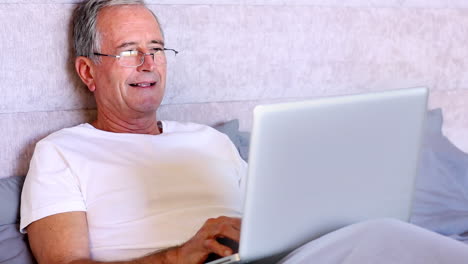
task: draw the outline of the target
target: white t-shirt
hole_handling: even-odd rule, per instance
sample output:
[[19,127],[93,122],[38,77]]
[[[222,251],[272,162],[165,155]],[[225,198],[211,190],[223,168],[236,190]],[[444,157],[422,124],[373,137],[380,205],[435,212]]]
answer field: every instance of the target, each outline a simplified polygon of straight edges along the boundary
[[208,218],[222,216],[241,217],[241,181],[246,172],[246,164],[240,157],[237,150],[228,137],[210,127],[197,124],[162,121],[164,133],[159,135],[126,134],[114,133],[99,130],[87,123],[71,128],[63,129],[48,136],[37,144],[23,189],[21,208],[21,227],[22,232],[32,222],[54,214],[73,211],[86,211],[89,231],[90,247],[93,259],[103,261],[125,260],[142,256],[155,251],[182,244],[193,236]]

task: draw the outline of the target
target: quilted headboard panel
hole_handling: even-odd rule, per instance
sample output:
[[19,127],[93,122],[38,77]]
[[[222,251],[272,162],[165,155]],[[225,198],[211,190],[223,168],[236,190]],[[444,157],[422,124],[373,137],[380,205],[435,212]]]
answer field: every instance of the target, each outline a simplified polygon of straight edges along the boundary
[[[148,0],[149,7],[160,17],[165,33],[167,46],[181,51],[175,63],[169,66],[167,93],[159,114],[162,119],[189,120],[207,124],[214,124],[234,118],[240,118],[241,129],[249,130],[251,122],[250,111],[257,103],[289,99],[313,98],[321,96],[419,86],[431,88],[430,107],[442,107],[444,114],[444,131],[461,149],[468,150],[468,65],[468,4],[465,0],[451,1],[436,0],[376,1],[357,0],[350,3],[331,0],[221,0]],[[0,51],[0,89],[2,96],[0,107],[0,168],[0,178],[25,174],[35,142],[52,131],[93,119],[95,105],[91,95],[75,77],[70,57],[69,32],[71,10],[76,0],[7,0],[0,3]]]

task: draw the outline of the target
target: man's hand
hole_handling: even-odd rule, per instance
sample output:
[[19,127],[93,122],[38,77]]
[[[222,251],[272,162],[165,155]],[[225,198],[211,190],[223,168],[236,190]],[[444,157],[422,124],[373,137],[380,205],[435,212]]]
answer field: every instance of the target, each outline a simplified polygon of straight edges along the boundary
[[223,257],[228,256],[234,253],[232,249],[225,245],[220,244],[217,240],[217,238],[228,238],[238,243],[240,238],[240,233],[241,219],[237,218],[224,217],[213,219],[208,219],[202,227],[196,234],[196,235],[177,249],[177,262],[181,264],[184,263],[202,263],[205,261],[209,254],[213,253]]

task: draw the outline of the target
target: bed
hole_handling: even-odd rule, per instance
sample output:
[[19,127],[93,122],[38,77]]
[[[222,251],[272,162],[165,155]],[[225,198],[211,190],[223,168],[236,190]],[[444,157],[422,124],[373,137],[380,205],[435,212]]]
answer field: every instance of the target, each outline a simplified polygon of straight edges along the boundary
[[[202,123],[216,127],[230,137],[244,158],[248,157],[249,131],[252,123],[251,113],[255,105],[286,100],[298,100],[323,96],[419,86],[427,86],[431,92],[428,117],[413,208],[412,223],[464,243],[468,242],[468,156],[463,150],[468,151],[468,117],[466,79],[468,51],[465,46],[468,35],[462,28],[468,28],[466,4],[461,1],[433,4],[415,4],[411,1],[396,1],[381,5],[362,0],[349,4],[330,1],[276,1],[148,0],[149,7],[160,17],[166,38],[166,46],[180,51],[175,64],[169,66],[167,93],[158,114],[161,119]],[[27,264],[33,261],[27,243],[27,238],[18,232],[18,213],[20,193],[35,143],[53,131],[92,120],[95,115],[95,104],[91,94],[79,81],[74,73],[70,50],[69,21],[75,0],[8,0],[0,3],[0,19],[2,26],[0,33],[0,89],[2,96],[0,107],[0,228],[0,263]],[[245,58],[238,55],[247,54],[251,56]]]

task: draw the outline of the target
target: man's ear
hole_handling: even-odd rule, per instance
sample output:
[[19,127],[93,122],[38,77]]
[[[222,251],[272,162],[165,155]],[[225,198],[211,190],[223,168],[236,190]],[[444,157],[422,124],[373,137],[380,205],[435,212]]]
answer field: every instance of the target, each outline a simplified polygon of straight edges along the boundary
[[91,92],[94,92],[96,88],[94,76],[94,64],[90,59],[86,57],[80,56],[75,59],[75,68],[77,72],[77,73],[81,79],[86,85]]

